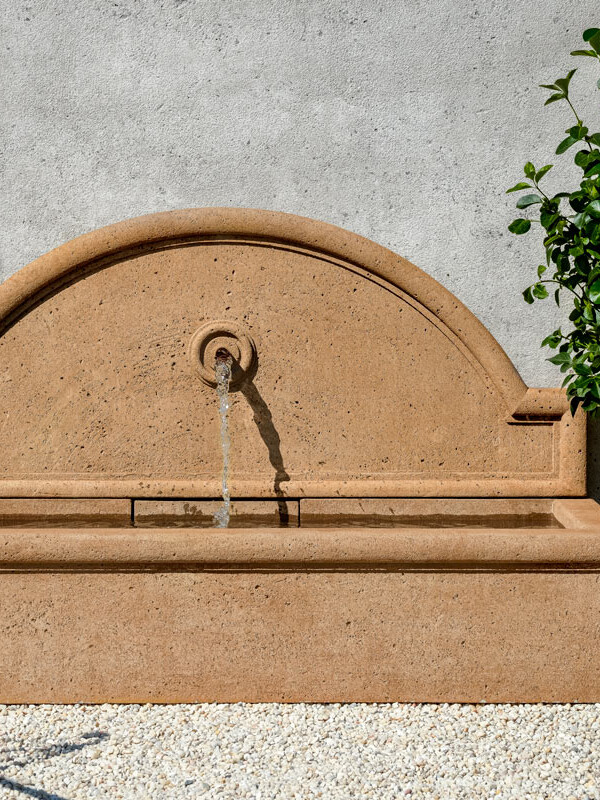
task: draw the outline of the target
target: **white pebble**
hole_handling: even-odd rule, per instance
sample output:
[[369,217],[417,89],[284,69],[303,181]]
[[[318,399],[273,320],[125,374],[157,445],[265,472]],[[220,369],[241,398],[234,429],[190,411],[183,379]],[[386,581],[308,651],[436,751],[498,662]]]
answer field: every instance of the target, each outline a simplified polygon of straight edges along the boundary
[[340,800],[354,797],[393,800],[400,798],[504,798],[600,800],[600,783],[596,767],[600,753],[600,704],[581,705],[337,704],[244,704],[146,705],[0,706],[0,798],[17,798],[24,795],[65,797],[69,800],[137,800],[157,798],[205,798],[263,800],[274,798]]

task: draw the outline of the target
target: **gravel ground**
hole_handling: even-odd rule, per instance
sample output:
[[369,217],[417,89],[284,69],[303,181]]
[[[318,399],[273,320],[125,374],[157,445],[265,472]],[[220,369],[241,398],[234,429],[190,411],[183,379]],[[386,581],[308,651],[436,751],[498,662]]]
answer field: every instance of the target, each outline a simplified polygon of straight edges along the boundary
[[405,797],[447,800],[454,798],[552,798],[600,799],[600,705],[478,705],[386,704],[304,705],[199,704],[195,705],[0,706],[0,798],[32,797],[41,800],[72,800],[98,798],[250,798],[258,800],[327,798],[394,800]]

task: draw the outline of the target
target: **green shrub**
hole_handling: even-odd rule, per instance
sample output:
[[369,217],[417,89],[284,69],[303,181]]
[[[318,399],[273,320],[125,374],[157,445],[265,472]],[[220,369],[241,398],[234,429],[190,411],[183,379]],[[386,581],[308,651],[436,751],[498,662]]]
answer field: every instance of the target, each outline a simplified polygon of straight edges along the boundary
[[[564,191],[548,196],[539,185],[553,165],[548,164],[538,169],[529,161],[524,168],[525,180],[510,188],[508,192],[524,192],[516,204],[518,209],[530,208],[536,212],[536,218],[516,218],[508,227],[513,234],[522,235],[531,230],[532,224],[539,224],[544,233],[545,263],[538,266],[536,281],[522,293],[527,303],[545,299],[552,293],[558,306],[567,297],[572,309],[569,319],[574,328],[566,333],[559,328],[544,339],[542,345],[557,351],[549,360],[560,367],[573,415],[579,405],[592,416],[600,416],[600,132],[590,133],[573,105],[569,91],[574,68],[565,77],[541,86],[551,92],[544,105],[560,101],[569,106],[577,123],[565,131],[567,135],[556,148],[557,155],[576,150],[574,162],[582,172],[579,187],[573,191]],[[582,33],[588,49],[576,50],[570,54],[600,60],[600,28],[591,28]]]

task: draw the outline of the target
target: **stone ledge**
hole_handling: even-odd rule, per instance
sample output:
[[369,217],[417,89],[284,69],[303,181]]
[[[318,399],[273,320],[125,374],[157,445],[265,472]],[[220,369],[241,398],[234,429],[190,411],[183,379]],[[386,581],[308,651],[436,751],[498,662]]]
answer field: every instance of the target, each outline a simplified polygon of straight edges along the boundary
[[17,570],[90,568],[116,571],[120,568],[186,570],[219,569],[252,570],[269,569],[395,569],[500,569],[523,568],[600,569],[600,525],[596,530],[452,529],[303,529],[282,532],[269,528],[248,530],[116,529],[5,529],[0,532],[0,569]]

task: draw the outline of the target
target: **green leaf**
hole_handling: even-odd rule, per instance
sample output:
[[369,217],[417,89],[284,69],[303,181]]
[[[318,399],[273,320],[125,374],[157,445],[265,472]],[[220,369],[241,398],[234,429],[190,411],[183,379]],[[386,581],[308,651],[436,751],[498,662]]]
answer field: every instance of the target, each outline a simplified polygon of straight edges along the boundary
[[524,290],[522,294],[524,299],[528,304],[532,304],[534,301],[534,299],[532,295],[532,287],[529,287],[525,290]]
[[600,133],[593,133],[589,138],[592,143],[596,145],[600,146]]
[[568,129],[568,133],[573,137],[579,140],[585,137],[589,130],[586,126],[580,125],[576,125]]
[[589,203],[590,199],[587,193],[581,190],[577,190],[569,196],[569,202],[571,206],[574,210],[576,212],[584,211]]
[[539,265],[537,270],[538,278],[541,278],[544,272],[546,271],[547,267],[544,265]]
[[578,213],[571,219],[571,223],[578,229],[581,230],[589,218],[589,216],[583,211]]
[[542,84],[538,86],[541,88],[545,88],[550,89],[556,91],[558,91],[560,87],[559,87],[555,84],[548,85],[546,84]]
[[506,191],[506,193],[510,193],[516,191],[517,191],[528,188],[532,188],[530,183],[523,182],[519,182],[514,186],[510,188]]
[[547,237],[544,241],[544,246],[547,247],[551,245],[556,242],[559,238],[561,238],[560,234],[554,234],[552,235]]
[[548,172],[553,166],[552,164],[549,164],[544,166],[539,170],[537,171],[535,177],[535,181],[539,183],[539,182]]
[[530,194],[522,196],[517,202],[516,205],[517,208],[522,209],[535,204],[539,204],[542,202],[542,198],[536,194]]
[[531,162],[527,162],[524,167],[524,173],[527,178],[531,180],[535,180],[535,173],[536,171],[534,166]]
[[583,40],[585,41],[589,41],[593,36],[599,32],[600,32],[599,28],[592,27],[587,29],[583,32]]
[[554,356],[547,359],[549,361],[554,364],[558,365],[571,364],[571,356],[567,353],[559,353]]
[[560,155],[570,148],[579,139],[570,136],[565,139],[561,141],[557,148],[555,152]]
[[582,168],[585,168],[591,156],[593,159],[593,154],[588,151],[584,150],[580,150],[574,157],[574,163]]
[[596,304],[600,302],[600,278],[598,278],[589,286],[587,290],[587,294],[589,298],[592,303]]
[[596,30],[596,32],[587,39],[588,42],[596,52],[596,53],[600,53],[600,30]]
[[586,208],[585,211],[595,217],[600,217],[600,199],[596,199],[589,203]]
[[[547,231],[548,236],[555,235],[555,231],[552,229],[555,222],[559,217],[559,215],[553,211],[548,209],[543,205],[540,211],[540,221],[542,225]],[[547,243],[544,239],[544,247]]]
[[542,210],[540,214],[540,221],[543,227],[549,232],[560,218],[560,215],[548,211]]
[[594,224],[586,227],[586,232],[590,239],[590,242],[594,245],[598,245],[600,242],[600,222],[595,222]]
[[556,84],[560,90],[562,90],[566,94],[568,94],[568,90],[570,82],[574,74],[577,70],[577,68],[570,70],[566,77],[556,80]]
[[579,360],[573,363],[573,368],[577,375],[584,377],[590,376],[591,372],[591,367],[587,364]]
[[559,308],[560,306],[560,288],[559,288],[555,290],[554,297],[555,303]]
[[574,50],[576,51],[571,51],[570,55],[575,56],[584,56],[597,57],[596,51],[592,50]]
[[557,93],[552,95],[546,100],[544,104],[545,106],[558,101],[561,100],[565,99],[565,95],[561,93]]
[[554,349],[556,348],[562,339],[561,329],[558,329],[544,339],[541,344],[541,347],[548,346]]
[[508,230],[511,232],[518,235],[523,234],[529,231],[531,226],[531,221],[526,219],[516,219],[508,225]]
[[533,286],[532,291],[533,296],[538,299],[544,299],[548,297],[548,292],[545,286],[541,283],[538,283]]
[[584,176],[587,178],[591,177],[596,174],[600,173],[600,162],[593,165],[585,171]]

